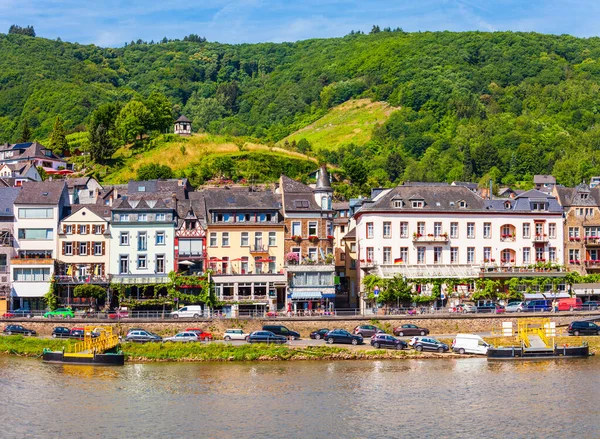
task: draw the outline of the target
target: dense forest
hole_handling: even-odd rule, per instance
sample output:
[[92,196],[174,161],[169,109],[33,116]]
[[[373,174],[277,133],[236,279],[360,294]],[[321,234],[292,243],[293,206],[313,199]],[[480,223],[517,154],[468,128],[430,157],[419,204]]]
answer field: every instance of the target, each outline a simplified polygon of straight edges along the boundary
[[201,38],[153,43],[133,43],[121,48],[99,48],[16,34],[0,35],[0,141],[16,141],[26,120],[34,138],[47,138],[59,115],[66,130],[85,131],[93,111],[103,104],[147,100],[153,92],[166,96],[173,107],[173,115],[184,114],[194,121],[194,128],[217,134],[250,137],[273,143],[324,115],[328,109],[352,98],[370,98],[400,108],[375,130],[367,143],[314,151],[323,160],[341,167],[354,184],[350,192],[406,180],[493,180],[507,184],[530,181],[533,174],[553,173],[562,184],[573,185],[600,172],[600,39],[510,32],[416,33],[386,30],[369,34],[353,33],[342,38],[305,40],[294,43],[228,45],[208,42]]

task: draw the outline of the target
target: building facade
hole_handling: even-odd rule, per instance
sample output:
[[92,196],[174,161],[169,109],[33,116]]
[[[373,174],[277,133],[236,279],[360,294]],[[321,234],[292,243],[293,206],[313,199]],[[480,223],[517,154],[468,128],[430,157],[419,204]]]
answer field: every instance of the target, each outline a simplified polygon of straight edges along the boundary
[[11,308],[11,302],[10,262],[16,255],[15,251],[14,230],[14,202],[20,190],[21,189],[4,187],[0,189],[0,314],[2,314]]

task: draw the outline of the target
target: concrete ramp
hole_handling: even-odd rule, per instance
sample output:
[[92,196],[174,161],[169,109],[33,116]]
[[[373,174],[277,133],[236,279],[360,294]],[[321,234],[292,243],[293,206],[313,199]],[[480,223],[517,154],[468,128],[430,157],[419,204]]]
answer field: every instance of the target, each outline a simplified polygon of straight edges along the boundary
[[529,334],[528,337],[530,343],[530,347],[533,348],[547,348],[546,344],[544,342],[538,335],[534,334]]

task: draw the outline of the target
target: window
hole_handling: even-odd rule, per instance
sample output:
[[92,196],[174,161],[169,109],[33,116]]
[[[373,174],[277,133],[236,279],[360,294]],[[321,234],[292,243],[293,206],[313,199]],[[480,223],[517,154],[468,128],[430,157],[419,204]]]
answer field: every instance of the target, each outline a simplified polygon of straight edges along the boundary
[[13,281],[18,282],[47,282],[51,280],[50,272],[50,268],[13,268]]
[[129,244],[129,236],[128,232],[120,232],[120,245],[123,246],[128,246]]
[[373,262],[374,256],[374,251],[373,247],[367,247],[367,262],[369,263]]
[[465,208],[467,207],[467,203],[463,200],[462,199],[459,203],[459,208]]
[[345,232],[345,226],[341,225],[340,227],[340,231],[343,235]]
[[147,269],[147,256],[145,255],[138,255],[137,260],[137,268],[140,269]]
[[276,238],[276,232],[269,232],[268,235],[268,244],[271,248],[272,247],[277,245]]
[[311,236],[316,236],[318,235],[317,228],[317,222],[309,222],[308,225],[308,235]]
[[80,225],[79,226],[79,234],[85,235],[88,234],[88,225],[84,224]]
[[102,234],[103,232],[103,226],[99,225],[93,225],[93,233],[97,235]]
[[484,239],[488,239],[491,238],[491,223],[487,222],[485,222],[483,226],[483,235]]
[[434,222],[434,235],[435,237],[439,237],[441,235],[442,231],[442,223],[440,222]]
[[417,225],[417,234],[421,236],[425,235],[425,222],[418,222]]
[[556,223],[549,223],[549,238],[556,238]]
[[391,247],[384,247],[383,250],[383,264],[391,264]]
[[148,221],[147,214],[143,213],[145,214],[138,214],[138,221],[142,222],[146,222]]
[[385,221],[387,222],[383,222],[383,237],[386,238],[391,238],[391,222]]
[[549,253],[549,261],[551,262],[555,262],[556,260],[556,247],[549,247],[548,251]]
[[315,247],[310,247],[307,254],[308,258],[309,259],[313,261],[317,261],[318,258],[317,253],[317,248]]
[[424,264],[425,262],[425,247],[417,247],[417,263],[420,264]]
[[535,248],[536,254],[536,261],[542,261],[544,258],[544,248],[542,247],[537,247]]
[[435,247],[433,248],[434,264],[441,264],[442,262],[442,247]]
[[73,234],[73,225],[65,225],[64,230],[65,230],[65,234]]
[[129,263],[128,256],[126,255],[120,255],[119,262],[119,274],[127,274],[129,271]]
[[160,274],[165,273],[165,255],[157,255],[156,258],[156,263],[155,261],[156,267],[155,272]]
[[86,242],[80,242],[79,245],[79,255],[87,255],[88,253],[88,243]]
[[321,199],[321,209],[326,210],[328,206],[328,198],[326,196],[322,196]]
[[366,229],[367,239],[372,239],[374,236],[374,224],[371,222],[370,222],[366,224]]
[[203,244],[201,240],[197,239],[179,239],[179,243],[178,245],[179,255],[184,256],[202,256],[203,252]]
[[119,217],[119,221],[124,222],[129,222],[129,214],[120,214]]
[[240,245],[243,246],[249,246],[249,232],[241,232],[241,238]]
[[217,245],[217,233],[215,232],[211,232],[210,235],[209,242],[209,246],[214,247],[218,246]]
[[165,221],[166,217],[166,214],[164,213],[157,213],[156,216],[156,221]]
[[302,233],[301,222],[293,222],[292,225],[292,236],[302,236]]
[[524,247],[523,250],[523,263],[525,264],[529,264],[531,261],[531,252],[529,247]]
[[73,253],[73,243],[71,242],[64,242],[63,250],[63,254],[66,255],[72,255]]
[[543,223],[536,222],[535,225],[535,232],[536,236],[542,236],[543,234]]
[[405,205],[404,204],[402,200],[394,200],[393,203],[393,207],[396,208],[401,208]]
[[451,222],[450,227],[450,232],[451,238],[458,238],[458,222]]
[[450,252],[450,262],[453,264],[459,263],[458,262],[459,255],[458,251],[459,251],[458,247],[451,247]]
[[470,264],[474,263],[475,259],[475,248],[473,247],[467,247],[467,263]]
[[158,231],[160,232],[156,232],[155,241],[156,241],[156,245],[165,245],[165,232],[163,231]]
[[222,246],[224,247],[228,247],[229,245],[229,232],[223,232],[222,235]]
[[408,262],[408,247],[401,247],[400,250],[400,260],[399,262],[407,264]]
[[403,238],[407,238],[409,233],[408,226],[408,222],[401,222],[400,225],[400,237]]
[[546,211],[547,209],[547,203],[545,202],[532,202],[531,205],[531,210],[534,211]]
[[530,224],[528,223],[524,223],[523,226],[523,238],[527,239],[530,238]]
[[103,253],[103,247],[102,242],[95,242],[94,245],[94,255],[102,255]]
[[[584,227],[584,236],[587,238],[592,237],[597,238],[595,237],[600,237],[600,227],[598,226],[588,226]],[[579,231],[579,229],[577,226],[577,231]]]
[[247,274],[248,272],[248,262],[249,260],[247,256],[243,257],[242,256],[241,265],[240,263],[241,274]]
[[423,208],[424,206],[424,201],[422,200],[413,200],[412,203],[412,207],[415,208]]
[[301,248],[299,247],[293,247],[291,250],[292,253],[295,253],[298,257],[298,261],[302,260],[301,259]]
[[18,239],[23,240],[53,240],[53,229],[18,229]]
[[569,227],[568,232],[569,237],[570,239],[579,238],[580,236],[580,228],[578,227]]
[[569,261],[570,263],[574,263],[576,264],[580,262],[580,256],[579,249],[569,249]]
[[471,222],[467,223],[467,238],[473,239],[474,237],[475,239],[475,223]]
[[147,249],[147,236],[146,232],[141,232],[139,233],[138,234],[138,251],[146,251]]
[[271,262],[268,263],[268,269],[269,273],[276,273],[277,269],[276,256],[270,256],[269,259]]
[[490,262],[491,256],[491,247],[484,247],[483,250],[483,254],[484,262]]
[[53,208],[18,208],[18,217],[21,219],[49,219],[53,218]]

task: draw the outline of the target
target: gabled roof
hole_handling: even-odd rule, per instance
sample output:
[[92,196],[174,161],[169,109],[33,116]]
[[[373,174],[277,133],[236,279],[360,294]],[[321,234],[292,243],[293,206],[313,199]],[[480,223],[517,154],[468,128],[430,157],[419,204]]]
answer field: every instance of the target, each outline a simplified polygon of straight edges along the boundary
[[68,178],[66,180],[68,188],[71,189],[77,187],[79,187],[86,186],[91,177],[87,176],[89,177]]
[[208,188],[203,191],[205,205],[208,211],[229,210],[253,210],[274,211],[281,209],[281,197],[270,191],[253,192],[248,188]]
[[13,209],[14,203],[21,189],[16,187],[0,187],[0,217],[13,216],[14,208]]
[[284,175],[280,176],[281,188],[285,193],[308,193],[312,194],[313,190],[308,186],[302,183],[292,179]]
[[550,175],[535,175],[534,178],[534,184],[556,184],[556,179],[554,176]]
[[66,190],[66,185],[64,181],[60,180],[54,181],[30,182],[24,182],[21,190],[14,204],[32,204],[55,205],[59,204],[64,191]]
[[186,122],[191,123],[191,119],[190,121],[186,116],[182,115],[175,121],[178,122]]

